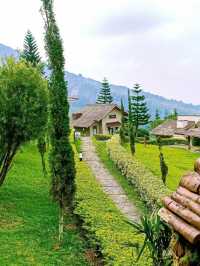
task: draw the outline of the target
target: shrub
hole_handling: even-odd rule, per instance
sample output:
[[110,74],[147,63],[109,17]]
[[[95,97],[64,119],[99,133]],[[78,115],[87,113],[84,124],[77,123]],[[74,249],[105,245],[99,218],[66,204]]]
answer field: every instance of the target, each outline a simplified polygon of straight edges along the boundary
[[200,146],[200,138],[194,137],[192,140],[192,145],[195,146]]
[[0,68],[0,187],[3,183],[7,173],[10,168],[13,159],[20,146],[27,141],[35,139],[43,130],[46,125],[47,119],[47,83],[42,77],[40,71],[22,61],[15,62],[15,59],[9,58]]
[[74,142],[76,148],[76,150],[79,154],[81,151],[81,141],[82,140],[78,139],[74,141]]
[[147,137],[148,139],[149,135],[149,131],[147,129],[143,128],[139,128],[137,133],[137,137],[144,137],[142,138]]
[[[82,221],[82,226],[85,231],[87,239],[92,246],[100,250],[104,258],[105,265],[122,266],[138,265],[143,266],[151,265],[151,261],[146,250],[145,251],[144,255],[139,262],[135,262],[138,256],[137,247],[142,246],[144,239],[144,237],[140,235],[136,235],[136,231],[125,220],[120,212],[109,197],[103,191],[101,185],[97,182],[88,165],[84,162],[79,162],[76,152],[77,185],[75,213],[79,216]],[[127,245],[129,242],[134,243],[136,248],[132,248]]]
[[108,150],[110,157],[123,174],[135,187],[140,195],[142,200],[144,200],[148,206],[152,209],[161,205],[161,198],[169,194],[170,194],[170,190],[165,187],[161,179],[155,176],[148,170],[138,161],[129,154],[119,143],[119,136],[113,136],[111,140],[107,144]]
[[106,135],[99,134],[95,135],[96,140],[104,141],[108,140],[113,136],[109,135]]

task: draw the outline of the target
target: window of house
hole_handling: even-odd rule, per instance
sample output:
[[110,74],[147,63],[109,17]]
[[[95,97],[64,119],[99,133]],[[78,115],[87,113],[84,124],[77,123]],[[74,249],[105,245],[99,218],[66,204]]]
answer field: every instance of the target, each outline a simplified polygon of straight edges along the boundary
[[113,114],[109,115],[109,118],[111,119],[116,118],[116,114]]

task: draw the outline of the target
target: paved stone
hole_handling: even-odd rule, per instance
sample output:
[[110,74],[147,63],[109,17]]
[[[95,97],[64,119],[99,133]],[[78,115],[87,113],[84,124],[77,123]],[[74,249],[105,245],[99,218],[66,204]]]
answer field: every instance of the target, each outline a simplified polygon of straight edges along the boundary
[[126,216],[129,220],[134,221],[139,221],[140,217],[139,213],[135,205],[130,202],[127,196],[120,185],[116,182],[113,176],[109,173],[107,169],[105,169],[97,154],[96,153],[95,148],[90,137],[82,137],[82,142],[83,160],[85,160],[91,168],[98,181],[102,186],[105,193],[108,194],[113,201],[120,210],[124,216]]

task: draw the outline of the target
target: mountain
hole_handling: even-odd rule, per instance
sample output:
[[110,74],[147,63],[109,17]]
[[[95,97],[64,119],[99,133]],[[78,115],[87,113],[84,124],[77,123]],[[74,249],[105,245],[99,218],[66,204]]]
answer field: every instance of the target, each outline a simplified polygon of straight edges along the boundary
[[[73,96],[77,96],[80,100],[71,103],[71,112],[75,111],[89,103],[94,103],[98,94],[99,90],[101,86],[101,83],[95,80],[88,78],[82,76],[81,74],[77,75],[66,71],[65,77],[68,82],[69,91],[69,95]],[[156,109],[159,109],[162,116],[163,116],[167,113],[170,113],[176,108],[179,114],[200,114],[200,105],[187,104],[181,101],[171,100],[145,91],[144,93],[151,115],[155,114]],[[124,86],[111,85],[111,89],[115,102],[119,104],[122,97],[127,107],[127,92],[128,88]],[[0,57],[4,57],[11,56],[18,57],[18,52],[10,47],[0,44]]]
[[[101,86],[101,83],[95,80],[88,78],[83,77],[81,74],[77,75],[73,74],[69,72],[66,72],[66,79],[68,80],[69,88],[69,94],[75,96],[79,97],[79,100],[73,103],[72,104],[72,111],[76,110],[81,107],[83,107],[87,103],[94,103],[97,97],[99,90]],[[144,91],[144,94],[151,114],[154,115],[157,109],[159,109],[162,116],[166,115],[166,113],[170,113],[176,108],[179,114],[200,114],[200,105],[187,104],[183,102],[169,99]],[[127,92],[128,88],[124,86],[111,85],[111,89],[115,102],[120,104],[121,97],[125,103],[127,108]]]

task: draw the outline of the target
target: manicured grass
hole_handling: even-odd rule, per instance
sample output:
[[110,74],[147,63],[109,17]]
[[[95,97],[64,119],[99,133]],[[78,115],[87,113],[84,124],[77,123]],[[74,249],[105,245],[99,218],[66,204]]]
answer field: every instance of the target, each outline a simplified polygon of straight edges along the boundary
[[97,141],[97,140],[93,138],[93,142],[95,145],[97,154],[103,163],[110,173],[112,175],[113,175],[116,180],[121,186],[125,192],[129,199],[129,200],[133,202],[141,213],[142,214],[146,213],[147,212],[147,208],[146,208],[144,203],[141,200],[138,194],[134,189],[132,184],[128,182],[127,178],[125,178],[117,168],[113,162],[109,157],[106,146],[106,142],[102,141]]
[[[196,153],[180,148],[170,147],[164,146],[163,149],[164,156],[167,164],[169,168],[169,171],[167,179],[167,185],[170,189],[175,190],[177,187],[179,182],[182,175],[188,172],[193,170],[194,166],[194,161],[198,158],[200,157],[200,153]],[[158,147],[154,145],[149,145],[145,148],[143,144],[136,144],[136,153],[135,157],[145,165],[148,169],[152,171],[152,173],[160,178],[161,174],[160,173],[160,169],[159,154]],[[126,148],[130,153],[130,149],[128,144],[126,144]]]
[[84,257],[84,244],[75,225],[73,220],[66,217],[65,226],[64,241],[63,245],[59,247],[57,237],[58,227],[58,209],[56,204],[51,201],[49,193],[50,182],[48,178],[43,177],[40,161],[40,158],[35,145],[31,144],[25,146],[22,151],[18,153],[14,164],[7,178],[5,183],[0,189],[0,265],[28,265],[26,266],[35,265],[40,266],[47,265],[54,265],[83,266],[88,265]]

